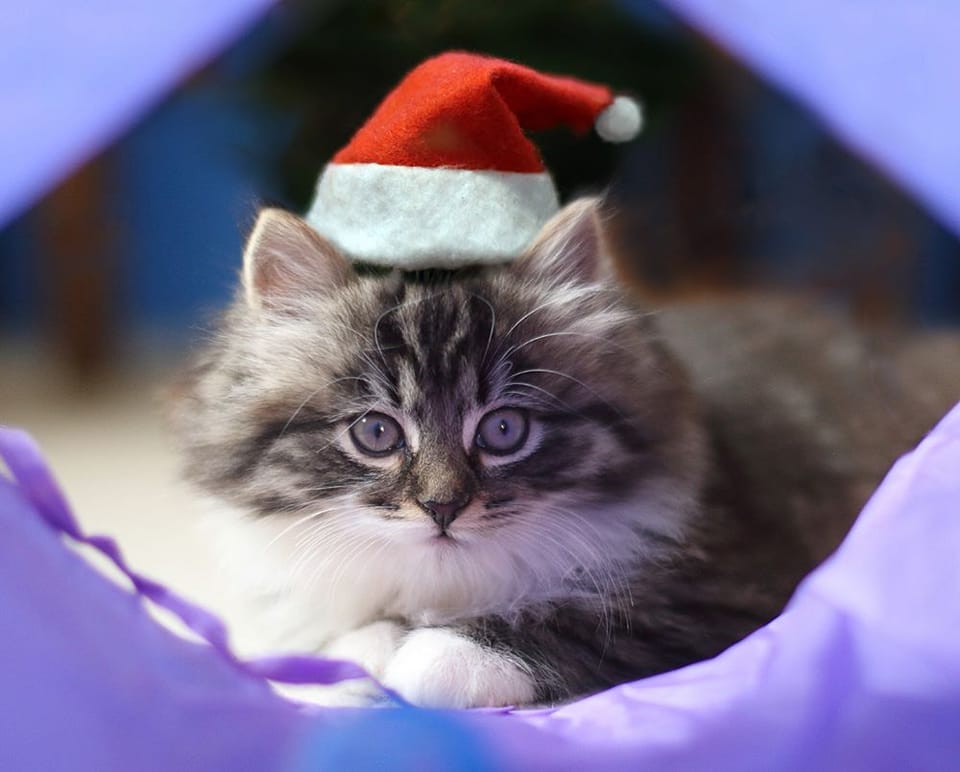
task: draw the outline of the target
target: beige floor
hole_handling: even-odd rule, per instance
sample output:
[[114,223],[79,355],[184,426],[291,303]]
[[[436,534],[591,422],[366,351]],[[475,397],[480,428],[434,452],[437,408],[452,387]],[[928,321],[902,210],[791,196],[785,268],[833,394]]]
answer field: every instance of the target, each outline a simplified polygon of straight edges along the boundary
[[197,524],[197,512],[189,492],[177,482],[177,460],[163,426],[159,393],[173,366],[158,362],[134,368],[127,366],[96,384],[74,385],[53,364],[27,348],[6,346],[0,348],[0,423],[25,428],[37,439],[85,530],[112,535],[118,540],[129,562],[142,573],[162,581],[197,601],[223,609],[210,557]]

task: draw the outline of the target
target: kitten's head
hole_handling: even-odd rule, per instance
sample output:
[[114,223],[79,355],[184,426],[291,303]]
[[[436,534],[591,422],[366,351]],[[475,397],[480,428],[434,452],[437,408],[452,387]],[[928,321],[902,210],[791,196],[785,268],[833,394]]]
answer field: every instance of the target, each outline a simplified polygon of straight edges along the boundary
[[513,264],[444,274],[359,271],[299,218],[277,210],[262,211],[244,255],[242,290],[210,349],[195,370],[179,411],[189,476],[200,487],[276,530],[273,538],[289,541],[291,575],[350,585],[375,572],[389,614],[509,612],[531,602],[579,593],[613,593],[625,570],[680,538],[702,475],[702,442],[683,375],[657,342],[653,321],[622,288],[605,253],[596,201],[573,203],[547,224],[538,240]]

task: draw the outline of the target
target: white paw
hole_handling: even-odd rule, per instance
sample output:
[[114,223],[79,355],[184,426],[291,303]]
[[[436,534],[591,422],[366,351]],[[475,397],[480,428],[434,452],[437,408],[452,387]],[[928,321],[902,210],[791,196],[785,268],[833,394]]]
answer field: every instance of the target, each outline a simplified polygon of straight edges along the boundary
[[352,661],[358,664],[374,677],[381,678],[388,663],[397,650],[405,630],[392,621],[378,621],[339,636],[324,647],[323,652],[328,657]]
[[[338,636],[325,647],[321,653],[331,658],[351,661],[359,665],[376,678],[382,678],[387,663],[396,651],[404,633],[403,628],[393,622],[379,621]],[[381,689],[368,679],[352,679],[336,684],[323,686],[307,685],[289,685],[273,684],[276,691],[294,700],[320,706],[336,707],[369,705],[383,697]]]
[[535,696],[534,684],[530,675],[517,660],[486,648],[450,630],[441,628],[424,628],[410,632],[386,668],[383,682],[413,703],[424,707],[448,708],[491,707],[533,703]]

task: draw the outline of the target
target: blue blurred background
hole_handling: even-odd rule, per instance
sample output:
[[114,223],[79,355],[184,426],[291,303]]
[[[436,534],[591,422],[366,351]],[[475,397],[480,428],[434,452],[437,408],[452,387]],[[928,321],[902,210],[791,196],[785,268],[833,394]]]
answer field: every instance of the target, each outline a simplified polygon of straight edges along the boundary
[[463,47],[503,55],[543,68],[606,81],[645,99],[650,124],[642,139],[626,149],[552,132],[540,140],[548,163],[565,195],[611,186],[619,214],[614,224],[619,252],[637,281],[659,297],[673,293],[760,285],[818,290],[866,318],[942,325],[960,320],[960,244],[882,176],[836,143],[810,114],[763,83],[652,1],[597,2],[593,0],[516,4],[361,0],[357,2],[290,3],[275,7],[221,56],[184,82],[124,135],[0,232],[0,328],[5,336],[47,349],[81,379],[122,358],[186,345],[230,297],[245,232],[263,201],[305,209],[316,173],[403,72],[436,50]]

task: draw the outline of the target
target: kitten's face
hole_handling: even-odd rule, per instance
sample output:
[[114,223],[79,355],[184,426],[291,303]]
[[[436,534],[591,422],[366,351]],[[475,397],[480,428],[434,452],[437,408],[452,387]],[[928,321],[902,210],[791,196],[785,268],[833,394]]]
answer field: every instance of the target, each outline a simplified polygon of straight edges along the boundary
[[400,604],[392,613],[448,613],[515,610],[528,601],[574,593],[612,593],[626,568],[681,535],[690,494],[699,484],[701,447],[682,380],[652,337],[650,322],[602,271],[591,212],[576,211],[555,223],[538,245],[515,266],[424,282],[397,274],[357,277],[330,249],[286,215],[281,238],[256,233],[247,256],[246,295],[230,313],[218,343],[192,385],[184,421],[192,478],[207,490],[278,528],[275,538],[291,542],[291,571],[339,582],[374,571]]

